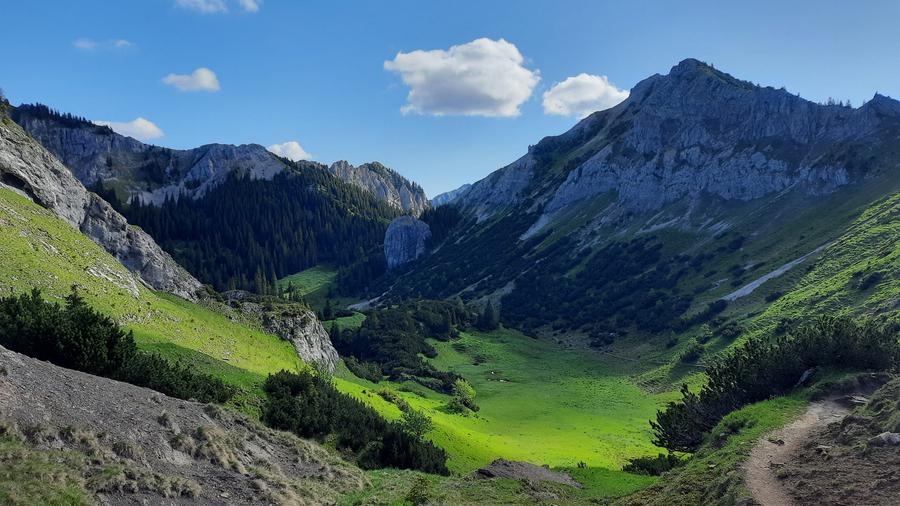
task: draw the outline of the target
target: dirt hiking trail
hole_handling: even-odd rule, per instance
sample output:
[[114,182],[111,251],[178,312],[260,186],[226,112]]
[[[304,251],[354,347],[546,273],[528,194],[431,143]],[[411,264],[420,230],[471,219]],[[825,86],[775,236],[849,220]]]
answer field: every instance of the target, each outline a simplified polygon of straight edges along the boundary
[[802,444],[812,431],[825,427],[831,423],[838,422],[853,410],[830,399],[812,403],[802,417],[779,430],[773,432],[758,441],[744,465],[745,477],[745,484],[756,500],[762,506],[790,506],[794,503],[787,489],[775,475],[775,471],[786,463],[800,448]]

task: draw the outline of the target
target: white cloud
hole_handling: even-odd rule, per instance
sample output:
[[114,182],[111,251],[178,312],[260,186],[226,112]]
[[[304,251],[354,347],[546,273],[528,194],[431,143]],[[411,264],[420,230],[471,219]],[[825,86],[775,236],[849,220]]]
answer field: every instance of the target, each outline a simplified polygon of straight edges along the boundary
[[82,38],[77,40],[73,43],[76,48],[81,49],[89,50],[97,48],[98,43],[89,39]]
[[84,50],[107,49],[118,49],[132,47],[133,43],[123,39],[102,41],[102,42],[84,38],[80,38],[73,42],[73,44],[76,48]]
[[400,109],[404,114],[411,113],[437,115],[518,116],[520,107],[531,95],[540,78],[538,70],[532,71],[522,66],[524,59],[516,46],[502,39],[495,41],[485,38],[481,38],[469,43],[450,47],[449,51],[439,50],[425,51],[419,50],[408,53],[398,53],[394,60],[384,61],[384,69],[400,73],[403,82],[410,87],[407,104]]
[[625,100],[629,95],[629,91],[617,89],[605,76],[590,75],[583,73],[575,77],[570,77],[561,83],[556,84],[548,91],[543,94],[543,105],[545,114],[568,115],[576,114],[581,117],[585,117],[593,112],[610,108]]
[[254,13],[259,11],[259,6],[262,2],[262,0],[240,0],[240,4],[243,6],[246,11],[250,12],[254,12]]
[[204,13],[228,12],[224,0],[176,0],[176,5],[180,7],[189,9]]
[[295,141],[290,141],[285,143],[272,145],[267,148],[269,151],[277,155],[294,161],[305,160],[311,160],[314,158],[308,153]]
[[161,80],[163,83],[177,87],[180,91],[194,91],[198,90],[215,91],[220,89],[219,82],[215,73],[207,68],[201,67],[196,70],[190,75],[182,75],[170,74]]
[[94,121],[93,124],[108,126],[113,129],[116,133],[142,140],[158,138],[164,136],[164,132],[152,122],[140,117],[135,120],[128,123],[101,121]]

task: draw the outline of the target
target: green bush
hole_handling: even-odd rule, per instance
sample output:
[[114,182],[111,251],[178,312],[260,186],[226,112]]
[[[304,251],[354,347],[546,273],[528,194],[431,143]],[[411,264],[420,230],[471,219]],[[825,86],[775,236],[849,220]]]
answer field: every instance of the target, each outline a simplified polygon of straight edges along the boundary
[[130,330],[127,335],[112,319],[93,310],[73,288],[64,305],[43,301],[40,290],[35,289],[29,294],[0,298],[0,344],[14,351],[64,367],[111,378],[156,390],[164,394],[183,399],[194,399],[204,402],[225,402],[235,394],[234,388],[211,376],[193,371],[190,367],[179,363],[172,364],[157,354],[139,353]]
[[268,377],[263,386],[267,399],[263,412],[263,422],[274,428],[291,431],[303,437],[324,440],[326,436],[337,435],[337,447],[354,453],[361,468],[370,469],[389,467],[403,469],[413,469],[435,474],[448,475],[449,471],[446,466],[447,455],[443,450],[405,430],[401,424],[390,423],[380,417],[375,410],[348,396],[340,393],[326,377],[306,371],[295,373],[283,371]]
[[690,392],[685,384],[682,388],[682,400],[669,403],[664,411],[658,411],[656,422],[650,421],[655,435],[654,444],[675,451],[693,452],[702,443],[705,435],[727,414],[746,405],[785,393],[796,385],[803,372],[814,367],[834,366],[868,370],[890,370],[900,365],[900,346],[895,333],[871,323],[858,323],[847,318],[823,317],[815,325],[797,327],[789,336],[776,336],[771,341],[758,337],[749,339],[745,344],[707,369],[708,381],[698,394]]
[[655,457],[644,457],[630,460],[621,470],[633,474],[651,476],[659,476],[663,473],[675,468],[685,465],[686,461],[674,455],[660,453]]

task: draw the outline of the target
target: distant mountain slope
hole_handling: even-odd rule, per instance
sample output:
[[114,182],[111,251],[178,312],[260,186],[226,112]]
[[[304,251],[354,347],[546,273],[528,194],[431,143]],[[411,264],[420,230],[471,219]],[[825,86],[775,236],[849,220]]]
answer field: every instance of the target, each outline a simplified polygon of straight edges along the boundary
[[[810,194],[830,193],[837,186],[857,181],[874,168],[872,148],[876,146],[886,118],[900,118],[900,102],[879,95],[859,109],[815,104],[781,90],[760,87],[735,78],[691,58],[680,63],[666,76],[655,75],[635,85],[628,99],[613,108],[593,114],[561,136],[544,138],[519,160],[478,182],[459,200],[459,205],[483,216],[494,215],[506,206],[532,198],[533,206],[544,205],[543,223],[548,223],[576,202],[612,191],[617,194],[614,203],[600,215],[613,220],[622,215],[657,210],[675,201],[696,202],[705,194],[729,201],[754,199],[795,186]],[[691,214],[680,217],[681,221],[695,218]]]
[[[85,186],[91,187],[102,181],[129,199],[138,198],[145,204],[161,205],[166,198],[176,199],[185,194],[198,199],[224,181],[232,172],[255,179],[270,180],[286,168],[283,164],[262,146],[255,144],[235,145],[211,144],[188,150],[176,150],[149,145],[113,132],[109,127],[96,125],[84,119],[58,113],[41,104],[18,106],[10,116],[34,138],[64,163]],[[329,167],[313,162],[304,162],[326,169],[332,174],[405,212],[418,216],[428,205],[422,188],[396,172],[376,162],[354,167],[343,160]]]
[[546,333],[575,330],[601,344],[630,331],[664,332],[702,321],[689,316],[703,313],[709,304],[789,264],[814,261],[818,256],[805,257],[847,230],[871,203],[899,189],[897,165],[900,160],[900,102],[879,95],[858,109],[814,104],[784,91],[752,85],[695,60],[684,60],[666,76],[656,75],[636,85],[626,101],[611,109],[592,114],[563,135],[543,139],[518,160],[478,182],[451,203],[463,215],[442,245],[403,272],[386,277],[373,291],[392,289],[389,296],[460,297],[485,303],[485,296],[501,305],[505,324]]
[[448,192],[442,193],[432,198],[430,201],[433,206],[436,207],[447,204],[451,202],[471,187],[473,185],[467,183],[454,190]]
[[23,129],[64,163],[85,186],[91,187],[102,181],[130,199],[137,198],[144,203],[162,204],[166,198],[178,199],[183,193],[197,199],[222,182],[233,171],[252,178],[270,180],[286,167],[262,146],[250,144],[240,146],[212,144],[189,150],[175,150],[149,145],[115,133],[111,129],[55,112],[42,105],[22,105],[12,111],[11,116]]
[[219,185],[198,199],[166,200],[161,206],[121,205],[122,212],[132,221],[145,229],[188,270],[220,291],[238,288],[263,293],[273,289],[276,280],[322,263],[347,265],[367,259],[369,255],[381,255],[385,232],[390,221],[402,212],[367,192],[334,177],[318,164],[282,160],[286,169],[271,180],[253,179],[231,174]]

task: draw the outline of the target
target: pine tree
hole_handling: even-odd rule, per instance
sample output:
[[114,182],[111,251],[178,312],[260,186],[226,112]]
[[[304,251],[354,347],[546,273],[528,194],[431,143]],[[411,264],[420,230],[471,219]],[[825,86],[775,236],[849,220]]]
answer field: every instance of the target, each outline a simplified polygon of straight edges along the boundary
[[493,303],[489,301],[483,313],[479,317],[476,323],[476,326],[480,331],[487,332],[499,329],[499,318],[494,307]]

